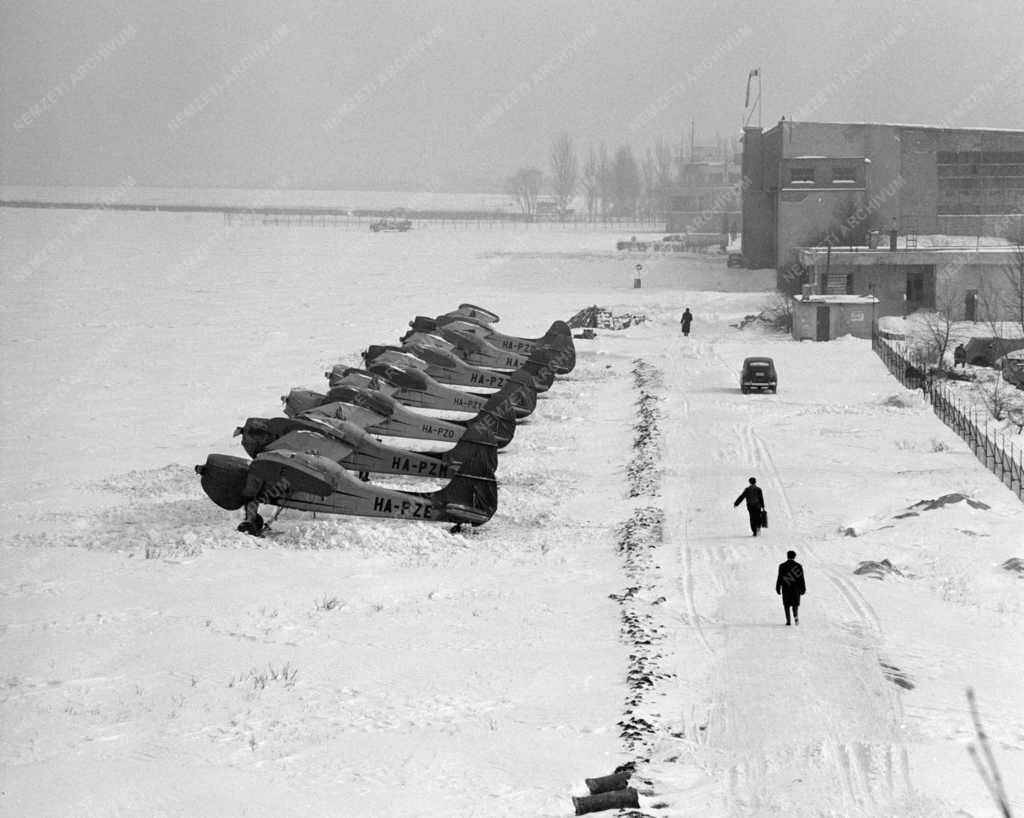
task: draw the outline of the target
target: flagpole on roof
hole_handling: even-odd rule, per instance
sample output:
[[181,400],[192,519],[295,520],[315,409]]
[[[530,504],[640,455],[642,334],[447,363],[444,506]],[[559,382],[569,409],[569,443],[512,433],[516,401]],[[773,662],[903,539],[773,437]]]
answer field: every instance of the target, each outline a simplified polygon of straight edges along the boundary
[[[746,126],[753,114],[753,110],[756,105],[758,113],[758,127],[763,128],[762,105],[762,98],[763,90],[762,86],[761,73],[759,68],[749,70],[746,87],[745,108],[749,110],[743,125]],[[750,91],[751,81],[755,76],[758,82],[757,89],[757,95],[752,106],[750,100]]]
[[763,129],[762,114],[763,116],[763,106],[762,102],[763,98],[762,79],[760,69],[757,69],[758,83],[758,97],[757,101],[758,111],[758,125],[759,129]]

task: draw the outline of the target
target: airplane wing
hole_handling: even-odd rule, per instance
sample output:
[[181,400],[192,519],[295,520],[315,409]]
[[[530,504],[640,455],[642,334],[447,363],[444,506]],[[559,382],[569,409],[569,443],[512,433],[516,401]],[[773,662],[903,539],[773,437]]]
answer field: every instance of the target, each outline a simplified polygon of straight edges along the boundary
[[366,408],[343,402],[335,402],[319,406],[305,412],[301,416],[335,418],[348,421],[362,428],[382,423],[387,417]]
[[339,462],[352,454],[356,450],[352,446],[340,440],[309,430],[295,430],[286,434],[267,447],[264,451],[289,451],[316,454],[334,461]]

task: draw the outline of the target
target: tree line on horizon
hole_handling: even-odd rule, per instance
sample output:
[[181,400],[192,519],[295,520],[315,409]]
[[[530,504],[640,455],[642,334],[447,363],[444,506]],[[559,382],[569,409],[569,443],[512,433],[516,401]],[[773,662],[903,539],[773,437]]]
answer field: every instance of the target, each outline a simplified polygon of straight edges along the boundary
[[[538,198],[548,191],[554,197],[555,217],[564,217],[572,214],[575,198],[582,197],[587,218],[653,218],[667,212],[671,195],[686,184],[686,167],[692,158],[692,144],[688,155],[684,140],[674,149],[665,138],[658,138],[639,161],[628,142],[618,146],[612,154],[604,141],[589,145],[585,157],[581,158],[569,133],[563,130],[553,139],[549,150],[549,174],[534,166],[521,167],[506,180],[505,189],[515,200],[523,215],[529,219],[537,215]],[[719,139],[719,151],[722,159],[728,159],[735,146],[727,146]]]

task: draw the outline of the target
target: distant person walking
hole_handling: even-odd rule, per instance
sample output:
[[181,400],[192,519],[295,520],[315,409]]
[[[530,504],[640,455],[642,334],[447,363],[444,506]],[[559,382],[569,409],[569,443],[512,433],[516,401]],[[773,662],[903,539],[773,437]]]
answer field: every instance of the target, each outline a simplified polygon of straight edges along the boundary
[[749,516],[751,530],[753,536],[757,536],[762,524],[762,518],[765,508],[762,490],[756,484],[756,478],[750,477],[748,482],[749,484],[734,502],[734,508],[745,500]]
[[684,336],[689,336],[692,320],[692,315],[688,307],[686,307],[681,317],[681,331]]
[[801,565],[795,561],[796,552],[790,549],[787,553],[787,560],[779,565],[776,586],[776,594],[782,596],[787,626],[791,625],[791,612],[794,625],[799,625],[798,611],[801,597],[806,591],[804,573]]
[[967,360],[967,352],[965,346],[960,342],[954,350],[954,367],[958,366],[965,368]]

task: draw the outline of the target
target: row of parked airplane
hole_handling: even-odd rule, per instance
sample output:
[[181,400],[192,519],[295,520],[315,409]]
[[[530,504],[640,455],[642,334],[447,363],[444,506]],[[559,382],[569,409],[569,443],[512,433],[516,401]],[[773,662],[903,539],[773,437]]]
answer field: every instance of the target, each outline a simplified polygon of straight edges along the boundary
[[[364,369],[339,364],[327,373],[327,392],[293,389],[283,397],[284,417],[250,418],[235,431],[250,459],[214,453],[194,468],[209,499],[225,510],[245,510],[238,530],[260,536],[267,526],[259,512],[261,504],[325,513],[422,520],[478,526],[488,521],[497,509],[497,451],[512,442],[517,423],[535,411],[538,393],[548,391],[557,376],[575,367],[575,350],[569,325],[557,320],[541,338],[523,338],[496,331],[497,314],[470,304],[461,304],[458,309],[435,318],[417,316],[396,345],[372,345],[363,353]],[[373,473],[448,481],[442,488],[427,492],[398,490],[370,482]]]

